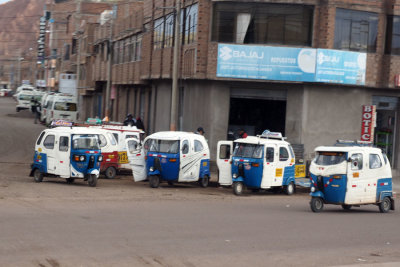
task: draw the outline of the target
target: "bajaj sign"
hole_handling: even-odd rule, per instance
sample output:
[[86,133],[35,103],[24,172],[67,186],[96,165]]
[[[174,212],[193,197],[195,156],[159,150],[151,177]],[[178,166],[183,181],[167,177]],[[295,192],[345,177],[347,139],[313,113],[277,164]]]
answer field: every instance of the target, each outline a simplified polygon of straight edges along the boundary
[[260,46],[240,45],[218,44],[218,50],[217,77],[224,77],[250,79],[258,79],[309,82],[318,82],[348,84],[365,84],[366,58],[366,54],[362,53],[334,50],[322,49],[302,48]]

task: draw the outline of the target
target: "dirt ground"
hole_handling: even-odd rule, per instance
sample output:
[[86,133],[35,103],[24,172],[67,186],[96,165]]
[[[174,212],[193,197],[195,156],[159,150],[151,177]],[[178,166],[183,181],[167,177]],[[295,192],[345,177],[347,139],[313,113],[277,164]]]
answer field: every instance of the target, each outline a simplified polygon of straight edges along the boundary
[[233,196],[232,189],[219,187],[214,182],[206,190],[195,184],[170,186],[164,185],[157,189],[151,189],[146,182],[134,183],[131,175],[119,176],[114,180],[100,179],[96,188],[91,188],[82,180],[68,185],[64,179],[46,179],[41,183],[34,183],[32,178],[28,176],[36,138],[44,126],[33,124],[33,117],[27,110],[16,114],[14,102],[9,98],[0,98],[0,266],[206,266],[328,266],[351,265],[380,266],[400,266],[400,216],[398,211],[380,215],[376,206],[367,206],[345,212],[338,206],[327,206],[324,212],[317,214],[310,212],[308,189],[299,189],[296,195],[290,196],[265,192],[257,193],[248,193],[241,197]]

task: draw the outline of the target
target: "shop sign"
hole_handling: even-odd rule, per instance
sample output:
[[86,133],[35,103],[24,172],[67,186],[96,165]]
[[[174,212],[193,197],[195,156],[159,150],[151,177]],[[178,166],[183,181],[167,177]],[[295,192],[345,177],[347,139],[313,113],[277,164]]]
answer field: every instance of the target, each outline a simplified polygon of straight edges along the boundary
[[233,78],[248,79],[279,80],[284,81],[315,82],[345,84],[354,84],[365,85],[366,61],[366,53],[344,51],[327,49],[300,48],[259,46],[218,44],[218,50],[217,71],[216,76]]
[[361,141],[373,142],[374,140],[374,129],[376,126],[376,106],[374,105],[363,105],[362,108],[362,120],[361,137]]

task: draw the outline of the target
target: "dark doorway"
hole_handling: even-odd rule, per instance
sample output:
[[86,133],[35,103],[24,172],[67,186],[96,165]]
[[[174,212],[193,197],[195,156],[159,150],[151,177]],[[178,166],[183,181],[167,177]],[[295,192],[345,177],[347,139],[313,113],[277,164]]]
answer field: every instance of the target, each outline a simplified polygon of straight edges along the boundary
[[250,135],[256,135],[260,134],[267,129],[274,132],[281,132],[283,136],[285,132],[286,105],[286,101],[256,99],[239,98],[230,98],[230,105],[229,124],[228,131],[232,131],[236,136],[238,129],[243,128]]

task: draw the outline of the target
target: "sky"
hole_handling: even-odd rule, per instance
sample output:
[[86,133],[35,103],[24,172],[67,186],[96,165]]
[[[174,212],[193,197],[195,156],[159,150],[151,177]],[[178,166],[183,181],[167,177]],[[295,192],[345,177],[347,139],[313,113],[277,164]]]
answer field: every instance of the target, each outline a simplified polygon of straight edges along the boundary
[[9,1],[11,0],[0,0],[0,4],[2,4]]

